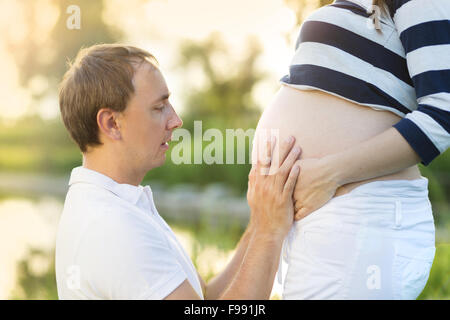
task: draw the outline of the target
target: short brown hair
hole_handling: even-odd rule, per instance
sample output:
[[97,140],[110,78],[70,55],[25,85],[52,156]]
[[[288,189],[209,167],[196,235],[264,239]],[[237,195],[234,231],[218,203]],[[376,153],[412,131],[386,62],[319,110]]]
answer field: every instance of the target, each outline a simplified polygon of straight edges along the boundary
[[135,72],[135,65],[147,61],[157,68],[158,63],[153,55],[146,51],[135,47],[116,44],[100,44],[79,50],[74,64],[69,64],[69,70],[64,74],[59,93],[59,102],[62,119],[73,140],[77,143],[82,152],[86,152],[89,145],[101,145],[98,135],[97,114],[101,108],[109,108],[116,111],[123,111],[134,91],[132,80]]

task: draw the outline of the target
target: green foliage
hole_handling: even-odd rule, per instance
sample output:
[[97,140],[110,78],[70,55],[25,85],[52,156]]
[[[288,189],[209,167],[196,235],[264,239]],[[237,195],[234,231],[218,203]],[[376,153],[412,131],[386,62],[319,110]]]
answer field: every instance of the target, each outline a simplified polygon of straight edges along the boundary
[[[18,284],[10,299],[29,300],[37,299],[42,300],[58,300],[54,263],[54,252],[46,252],[39,249],[30,249],[28,255],[18,263],[17,269],[18,275]],[[33,265],[36,260],[40,261],[41,264],[44,264],[44,269],[39,272],[33,270]]]
[[436,247],[436,253],[435,257],[427,284],[418,299],[420,300],[435,299],[442,299],[449,300],[450,298],[450,244],[438,244]]
[[[204,214],[202,220],[197,223],[180,227],[177,227],[181,230],[189,232],[194,240],[192,250],[191,259],[195,268],[200,271],[199,265],[206,262],[201,260],[202,259],[201,254],[203,250],[208,247],[213,247],[220,252],[226,253],[235,249],[244,230],[238,222],[234,223],[229,221],[212,221],[207,218],[209,214]],[[212,279],[215,275],[211,270],[207,270],[205,274],[200,274],[205,281]],[[222,265],[222,270],[225,269],[226,265]]]
[[[202,120],[204,128],[216,128],[220,129],[231,128],[255,128],[259,117],[260,111],[251,96],[253,88],[265,75],[256,69],[256,62],[262,50],[254,39],[249,39],[248,53],[239,61],[233,61],[223,42],[218,34],[212,34],[207,40],[201,43],[189,42],[182,44],[180,51],[180,67],[186,71],[193,65],[199,65],[206,79],[205,84],[201,89],[190,88],[187,84],[186,108],[183,116],[184,128],[192,130],[194,120]],[[217,64],[219,57],[223,59],[226,66],[233,66],[227,70],[226,74],[220,73]]]
[[429,196],[433,207],[433,211],[436,225],[443,227],[445,227],[450,230],[450,207],[449,203],[450,195],[450,152],[447,150],[430,164],[427,166],[419,165],[421,174],[428,179],[429,183],[428,190],[429,188]]
[[[222,149],[223,158],[222,156],[223,164],[206,164],[202,159],[202,164],[194,164],[193,149],[193,143],[191,146],[191,164],[175,164],[171,158],[173,146],[167,152],[168,158],[163,166],[152,170],[147,175],[143,182],[151,184],[154,180],[169,186],[181,183],[188,183],[200,186],[205,186],[212,183],[223,183],[229,187],[238,194],[243,194],[247,189],[248,175],[251,169],[250,158],[250,149],[249,151],[250,142],[248,138],[246,139],[245,152],[246,160],[244,164],[237,164],[238,145],[235,141],[233,149],[234,157],[234,164],[226,164],[226,154],[227,146],[225,143]],[[202,151],[209,144],[214,142],[198,142],[202,144]]]
[[75,144],[71,140],[60,119],[44,120],[37,116],[30,116],[19,120],[14,126],[5,125],[0,124],[0,170],[12,172],[30,172],[48,174],[67,174],[73,167],[81,165],[81,154]]

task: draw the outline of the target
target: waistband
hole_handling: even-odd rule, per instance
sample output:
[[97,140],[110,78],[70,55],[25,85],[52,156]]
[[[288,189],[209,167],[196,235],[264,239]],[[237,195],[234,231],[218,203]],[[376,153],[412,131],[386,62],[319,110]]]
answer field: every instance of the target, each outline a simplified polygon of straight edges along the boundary
[[324,223],[333,225],[349,219],[352,221],[367,222],[370,218],[370,223],[374,223],[375,221],[392,223],[392,217],[396,211],[417,212],[413,215],[406,215],[403,219],[405,223],[419,217],[426,220],[431,220],[432,216],[426,210],[429,205],[428,190],[428,179],[421,177],[422,178],[411,180],[393,180],[375,181],[360,185],[349,192],[345,194],[331,199],[321,207],[301,220],[294,224],[299,228],[308,225],[311,227],[321,225]]
[[428,196],[428,179],[422,176],[421,178],[412,180],[386,180],[369,182],[358,186],[342,196],[335,197],[330,200],[330,202],[335,202],[341,199],[354,196],[369,196],[393,198],[419,198]]

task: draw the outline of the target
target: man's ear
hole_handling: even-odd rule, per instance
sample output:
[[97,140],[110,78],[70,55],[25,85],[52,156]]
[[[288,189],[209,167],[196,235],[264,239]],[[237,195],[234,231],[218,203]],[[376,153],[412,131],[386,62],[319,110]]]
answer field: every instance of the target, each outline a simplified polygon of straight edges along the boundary
[[120,140],[122,136],[120,130],[120,125],[118,120],[119,112],[112,110],[108,108],[103,108],[98,111],[97,116],[97,124],[99,128],[100,133],[113,140]]

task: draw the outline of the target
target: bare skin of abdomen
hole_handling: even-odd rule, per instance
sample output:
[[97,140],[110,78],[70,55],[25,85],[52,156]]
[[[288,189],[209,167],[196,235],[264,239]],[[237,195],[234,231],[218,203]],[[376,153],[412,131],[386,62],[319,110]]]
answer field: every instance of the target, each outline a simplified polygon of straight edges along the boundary
[[[279,130],[279,141],[282,141],[290,135],[294,136],[298,145],[302,148],[301,159],[320,158],[327,155],[340,152],[377,135],[388,129],[402,118],[391,112],[376,110],[369,107],[360,105],[318,90],[305,91],[282,85],[280,89],[276,94],[274,99],[264,111],[258,124],[257,135],[264,129],[272,129]],[[416,165],[395,173],[379,177],[347,184],[338,188],[335,197],[347,193],[359,185],[372,181],[383,180],[412,180],[422,177]],[[383,150],[384,153],[390,150]]]

